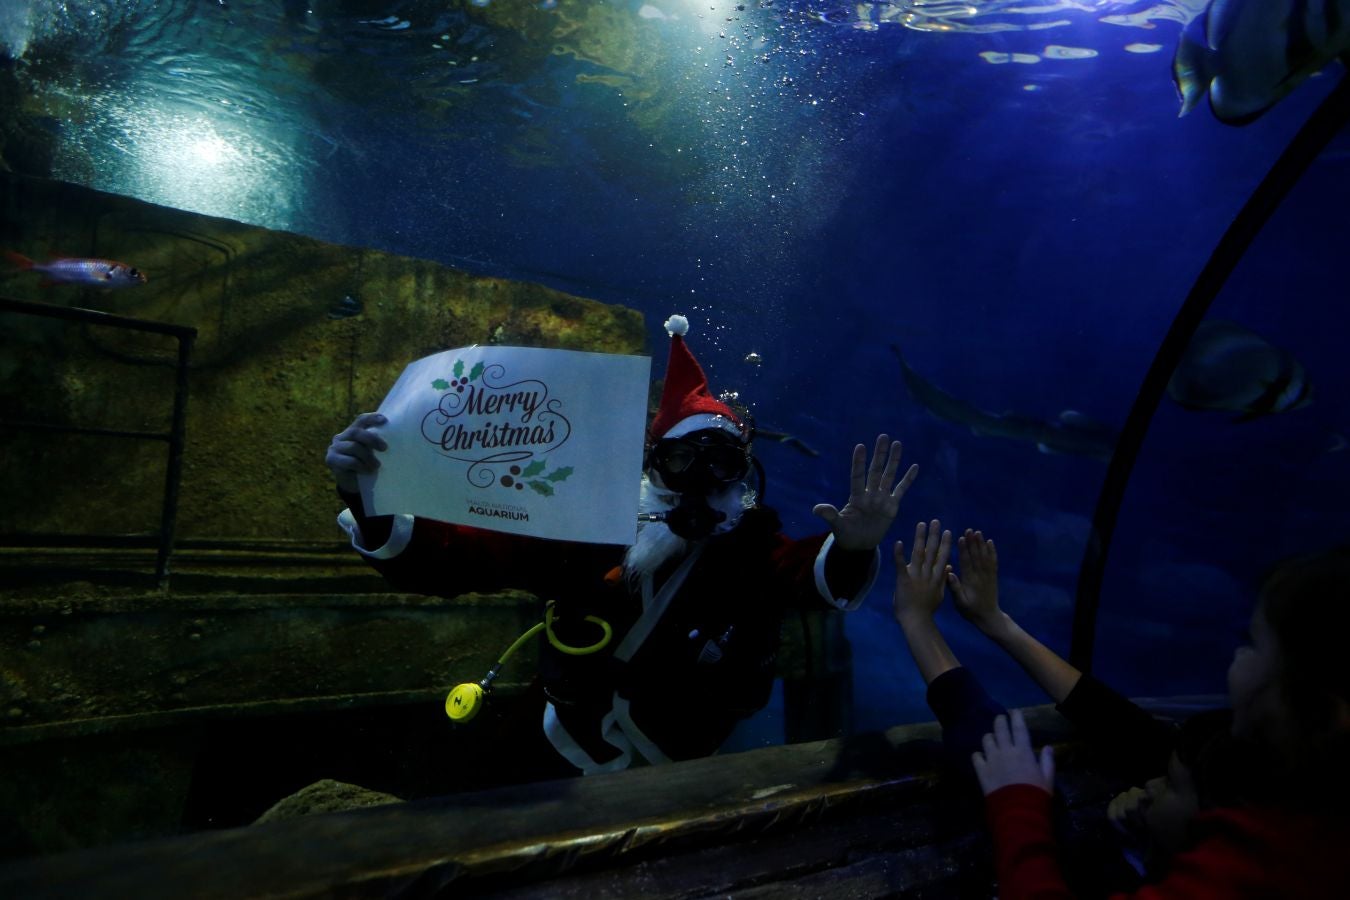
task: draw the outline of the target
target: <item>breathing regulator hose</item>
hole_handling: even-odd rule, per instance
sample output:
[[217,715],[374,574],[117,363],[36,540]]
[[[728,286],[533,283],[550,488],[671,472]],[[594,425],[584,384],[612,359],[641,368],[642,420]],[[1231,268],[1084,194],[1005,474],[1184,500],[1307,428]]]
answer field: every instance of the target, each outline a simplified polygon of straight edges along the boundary
[[446,697],[445,706],[446,715],[454,722],[461,724],[471,721],[484,704],[493,682],[508,659],[531,639],[543,631],[550,645],[564,654],[575,656],[589,655],[603,650],[612,640],[612,628],[608,622],[596,616],[586,615],[583,620],[599,625],[603,635],[595,643],[584,646],[574,646],[566,644],[559,638],[553,628],[554,620],[554,603],[550,601],[546,606],[544,621],[534,625],[513,642],[479,682],[462,683],[453,688]]

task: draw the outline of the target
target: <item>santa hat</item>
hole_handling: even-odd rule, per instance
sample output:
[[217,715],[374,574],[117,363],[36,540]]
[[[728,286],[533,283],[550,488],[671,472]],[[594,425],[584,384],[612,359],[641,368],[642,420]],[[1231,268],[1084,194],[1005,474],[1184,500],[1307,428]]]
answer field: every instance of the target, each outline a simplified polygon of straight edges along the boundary
[[746,437],[744,425],[728,406],[710,393],[704,373],[683,339],[690,325],[685,317],[677,314],[665,321],[665,328],[672,338],[666,376],[659,408],[650,428],[651,439],[675,438],[704,429],[724,429],[744,441]]

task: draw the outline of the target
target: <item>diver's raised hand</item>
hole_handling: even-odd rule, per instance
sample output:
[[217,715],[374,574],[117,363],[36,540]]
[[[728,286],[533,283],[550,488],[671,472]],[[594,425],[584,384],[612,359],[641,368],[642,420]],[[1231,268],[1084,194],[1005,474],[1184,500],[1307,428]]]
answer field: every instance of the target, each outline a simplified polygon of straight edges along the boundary
[[386,423],[387,419],[380,413],[364,413],[357,416],[353,423],[332,438],[324,459],[341,491],[355,494],[359,489],[358,475],[371,474],[378,470],[380,463],[374,452],[387,450],[387,444],[381,436],[369,429]]
[[828,504],[817,504],[812,511],[830,525],[837,545],[843,550],[870,551],[878,546],[893,522],[901,499],[917,476],[918,465],[912,465],[898,483],[891,487],[899,467],[902,450],[900,441],[891,441],[886,434],[877,437],[871,464],[867,465],[867,452],[864,445],[858,444],[852,454],[850,497],[842,510]]
[[949,570],[947,577],[954,599],[954,604],[962,616],[986,634],[990,634],[1002,623],[1004,616],[998,604],[997,553],[992,540],[986,540],[981,532],[968,529],[958,540],[959,576]]
[[898,541],[893,545],[897,575],[893,601],[893,611],[896,619],[903,627],[907,624],[906,619],[913,616],[933,617],[942,602],[946,577],[952,568],[947,564],[950,557],[951,531],[941,531],[940,520],[933,519],[930,526],[920,521],[916,526],[913,548],[909,563],[905,562],[903,542]]

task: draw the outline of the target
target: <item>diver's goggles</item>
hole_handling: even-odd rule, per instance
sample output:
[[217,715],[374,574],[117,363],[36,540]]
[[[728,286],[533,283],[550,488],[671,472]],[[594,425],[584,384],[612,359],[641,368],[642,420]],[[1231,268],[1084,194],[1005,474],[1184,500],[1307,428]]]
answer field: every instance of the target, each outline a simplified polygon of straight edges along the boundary
[[750,461],[747,447],[734,438],[720,431],[708,431],[671,439],[664,439],[657,442],[651,450],[650,466],[658,473],[666,486],[673,490],[682,492],[692,489],[704,489],[733,483],[745,477],[748,472]]

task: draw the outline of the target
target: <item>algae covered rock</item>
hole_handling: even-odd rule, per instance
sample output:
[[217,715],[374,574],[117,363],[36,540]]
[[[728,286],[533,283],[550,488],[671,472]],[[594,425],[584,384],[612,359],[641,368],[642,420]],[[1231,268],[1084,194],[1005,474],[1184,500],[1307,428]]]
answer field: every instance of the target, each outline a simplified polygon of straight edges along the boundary
[[400,797],[329,779],[325,779],[309,785],[279,801],[260,816],[254,824],[288,820],[302,816],[345,811],[404,802]]
[[[641,314],[534,284],[480,276],[428,261],[340,245],[157,206],[68,184],[0,173],[0,227],[17,237],[6,248],[36,259],[48,259],[62,247],[128,263],[148,275],[146,285],[115,291],[40,286],[38,277],[9,267],[0,272],[0,295],[23,301],[90,308],[132,318],[192,327],[197,333],[188,367],[186,437],[177,530],[180,539],[334,540],[337,503],[322,456],[330,438],[360,412],[374,409],[408,362],[448,348],[490,343],[632,354],[645,351]],[[0,312],[0,403],[18,419],[48,428],[5,435],[7,513],[0,520],[0,534],[148,534],[158,529],[165,487],[165,445],[155,440],[53,432],[51,425],[166,435],[171,425],[179,346],[164,334]]]

